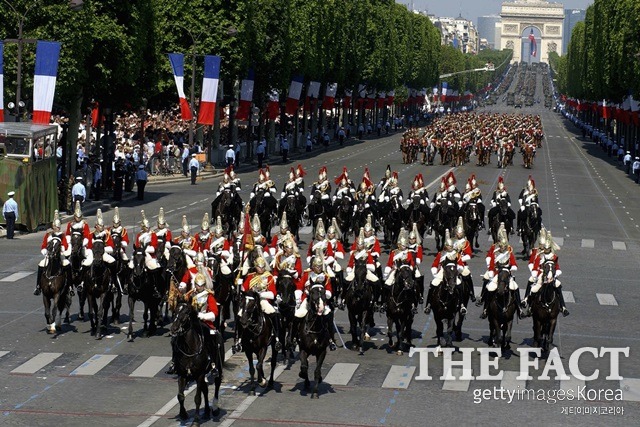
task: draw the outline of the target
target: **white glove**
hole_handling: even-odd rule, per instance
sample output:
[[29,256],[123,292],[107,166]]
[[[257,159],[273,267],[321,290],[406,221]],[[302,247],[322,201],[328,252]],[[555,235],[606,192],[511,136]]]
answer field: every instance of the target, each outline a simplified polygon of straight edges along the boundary
[[203,320],[205,316],[203,312],[202,314],[201,312],[197,314],[198,319]]
[[47,249],[45,248],[46,249],[41,249],[41,254],[44,256],[48,255],[47,254]]

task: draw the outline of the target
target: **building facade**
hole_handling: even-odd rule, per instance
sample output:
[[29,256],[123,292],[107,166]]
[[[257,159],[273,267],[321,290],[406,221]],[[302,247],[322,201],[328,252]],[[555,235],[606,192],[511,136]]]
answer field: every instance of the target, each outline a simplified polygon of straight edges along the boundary
[[565,53],[568,51],[568,47],[573,29],[576,24],[585,20],[586,14],[586,10],[582,9],[565,9],[564,32],[563,37],[562,52]]
[[488,16],[481,16],[477,18],[477,29],[479,37],[486,40],[487,48],[491,49],[495,49],[500,44],[496,44],[496,26],[501,20],[500,16],[496,15],[492,15]]
[[478,32],[473,22],[461,16],[456,18],[438,17],[429,14],[430,19],[434,25],[441,33],[441,45],[450,45],[458,49],[464,53],[476,54],[479,49],[479,37]]

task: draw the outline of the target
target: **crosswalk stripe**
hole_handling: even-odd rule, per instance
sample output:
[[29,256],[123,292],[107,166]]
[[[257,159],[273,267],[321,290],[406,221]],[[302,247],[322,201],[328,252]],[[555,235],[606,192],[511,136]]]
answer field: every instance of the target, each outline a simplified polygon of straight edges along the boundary
[[64,353],[50,353],[44,352],[38,354],[21,365],[11,371],[11,373],[18,374],[33,374],[46,366],[61,356]]
[[622,400],[629,401],[640,402],[640,379],[632,378],[625,378],[620,381],[620,388],[622,391]]
[[0,279],[1,282],[14,282],[26,277],[30,275],[36,273],[33,271],[21,271],[14,273],[4,278]]
[[584,380],[580,380],[570,375],[568,380],[560,380],[560,389],[565,391],[573,390],[574,395],[577,395],[578,391],[578,389],[585,386],[585,382]]
[[572,291],[562,291],[565,303],[575,303],[575,300],[574,295]]
[[616,305],[618,305],[617,301],[613,295],[611,294],[604,294],[596,293],[596,296],[600,305],[618,306]]
[[613,241],[612,240],[613,249],[616,250],[627,250],[625,242]]
[[553,239],[556,244],[561,247],[564,245],[564,238],[562,237],[555,237],[554,235]]
[[583,248],[594,248],[595,241],[592,239],[582,239],[581,246]]
[[526,389],[526,380],[518,380],[517,378],[521,373],[517,371],[510,371],[506,370],[508,371],[503,371],[503,377],[501,381],[501,388],[511,391],[524,390]]
[[351,379],[357,368],[360,365],[356,363],[336,363],[330,370],[324,379],[325,382],[332,385],[347,385]]
[[118,356],[115,355],[94,355],[80,366],[69,374],[73,376],[78,375],[94,375],[106,366]]
[[468,391],[470,383],[470,380],[463,380],[459,379],[463,374],[467,374],[471,375],[474,373],[470,370],[459,368],[451,368],[451,375],[457,379],[445,380],[442,386],[442,390],[455,391]]
[[168,364],[171,359],[171,357],[151,356],[143,362],[135,371],[130,374],[131,377],[146,377],[148,378],[153,377],[157,374]]
[[0,351],[0,358],[1,358],[5,355],[9,353],[9,351]]
[[410,383],[416,368],[415,366],[408,366],[392,365],[382,385],[382,388],[407,389]]

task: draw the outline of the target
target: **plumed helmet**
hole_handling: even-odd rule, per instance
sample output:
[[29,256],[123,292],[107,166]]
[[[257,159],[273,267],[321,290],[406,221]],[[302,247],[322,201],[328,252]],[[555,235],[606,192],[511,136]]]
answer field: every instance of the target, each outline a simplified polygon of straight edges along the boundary
[[145,214],[144,210],[141,210],[141,224],[140,222],[141,227],[148,229],[149,227],[149,222],[145,215]]
[[462,238],[465,236],[465,232],[464,223],[462,216],[460,216],[458,220],[457,225],[455,229],[455,234],[458,239]]
[[527,188],[529,191],[533,191],[535,188],[535,182],[531,176],[530,174],[527,183]]
[[366,222],[364,227],[364,231],[367,232],[373,232],[374,230],[372,223],[373,219],[372,218],[372,214],[368,214]]
[[456,179],[452,171],[448,173],[447,180],[446,179],[447,186],[452,187],[450,186],[455,186],[457,183]]
[[186,215],[183,215],[182,220],[182,232],[189,234],[190,232],[190,231]]
[[405,249],[408,245],[408,236],[406,230],[403,228],[401,228],[398,237],[397,245],[399,249]]
[[205,257],[203,252],[199,251],[196,255],[196,263],[204,264],[205,262]]
[[544,247],[545,252],[549,252],[551,251],[555,252],[561,249],[560,248],[554,241],[550,231],[546,231],[546,241]]
[[468,182],[465,185],[465,191],[468,192],[472,190],[472,185],[470,181],[466,181]]
[[439,188],[439,191],[442,192],[446,191],[446,182],[445,177],[442,177]]
[[391,177],[391,169],[390,165],[387,165],[387,167],[385,173],[385,177],[387,178]]
[[283,233],[290,229],[287,221],[287,216],[286,211],[283,211],[282,216],[280,223],[280,232]]
[[296,170],[296,177],[301,178],[303,178],[306,174],[306,170],[305,172],[301,164],[298,164]]
[[59,211],[57,210],[54,211],[54,216],[52,224],[52,227],[55,228],[60,229],[61,227],[61,222],[59,216]]
[[164,210],[162,206],[161,208],[160,206],[159,213],[157,220],[157,224],[159,227],[166,226],[167,226],[167,224],[165,220]]
[[393,170],[391,178],[390,177],[389,182],[390,186],[394,186],[398,184],[398,172]]
[[316,228],[315,239],[320,240],[325,238],[326,234],[326,232],[324,224],[322,219],[321,217],[318,221]]
[[498,246],[502,249],[504,249],[509,246],[508,245],[508,238],[506,230],[504,223],[501,223],[497,233],[498,243],[497,241]]
[[295,180],[296,176],[296,173],[294,167],[291,167],[290,169],[289,178],[291,181]]
[[116,227],[120,226],[121,222],[120,216],[119,213],[119,208],[117,207],[115,207],[115,209],[112,221],[113,222],[113,226]]
[[312,263],[312,267],[318,267],[316,266],[324,267],[324,257],[323,253],[321,249],[317,249],[313,258]]
[[365,191],[368,187],[366,182],[363,178],[363,180],[360,184],[360,189],[361,191]]
[[206,278],[203,273],[197,273],[194,278],[194,282],[196,286],[200,286],[202,287],[206,285]]
[[230,165],[229,168],[229,175],[231,179],[233,179],[235,178],[236,174],[234,170],[234,166],[232,165]]
[[449,229],[446,229],[445,234],[444,246],[442,247],[446,250],[450,250],[453,249],[453,242],[451,238]]
[[222,235],[224,231],[222,225],[221,216],[217,216],[216,221],[216,223],[213,229],[213,231],[216,237],[220,237]]
[[318,181],[323,181],[326,177],[326,167],[324,166],[319,169],[318,177]]
[[224,181],[227,182],[231,179],[230,174],[230,170],[228,166],[226,169],[225,167],[223,178]]
[[209,215],[206,211],[205,213],[201,224],[201,227],[202,231],[209,231],[210,227]]
[[333,217],[331,221],[331,225],[329,227],[327,231],[327,234],[335,235],[338,238],[342,237],[341,236],[340,229],[337,223],[337,221],[335,217]]
[[497,187],[499,190],[503,190],[505,189],[504,180],[502,176],[501,175],[498,179],[498,182]]
[[284,239],[283,246],[284,248],[295,249],[295,245],[293,240],[289,237],[288,237]]
[[257,268],[264,268],[266,269],[267,264],[265,259],[261,256],[258,256],[254,262],[254,266]]
[[83,216],[81,208],[80,201],[76,201],[74,211],[74,219],[79,220],[80,220],[84,217]]
[[414,222],[412,226],[412,230],[409,234],[409,240],[411,244],[411,240],[415,240],[415,243],[419,245],[421,244],[421,240],[419,230],[418,232],[417,224]]
[[421,188],[419,177],[420,176],[416,175],[412,184],[412,188],[413,190],[417,190],[417,189]]
[[252,232],[259,234],[261,233],[261,229],[260,220],[257,214],[254,214],[254,215],[251,221],[251,226]]
[[267,177],[263,169],[261,168],[259,171],[259,182],[262,182],[266,181]]
[[104,224],[102,210],[99,208],[98,207],[96,214],[96,227],[104,227]]
[[477,181],[475,175],[476,174],[472,174],[470,180],[470,182],[472,186],[472,188],[476,188],[477,186]]
[[545,228],[544,229],[544,225],[539,232],[537,242],[537,247],[542,250],[544,248],[547,238],[547,232]]
[[356,240],[356,244],[357,248],[363,248],[365,244],[364,227],[361,227],[357,238]]
[[264,172],[266,176],[267,179],[270,179],[270,169],[269,165],[266,165],[265,168],[265,172]]

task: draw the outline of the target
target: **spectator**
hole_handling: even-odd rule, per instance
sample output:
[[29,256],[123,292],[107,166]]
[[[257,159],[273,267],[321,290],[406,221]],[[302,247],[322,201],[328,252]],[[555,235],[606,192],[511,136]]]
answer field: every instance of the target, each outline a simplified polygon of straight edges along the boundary
[[72,188],[72,204],[75,206],[76,201],[80,201],[81,206],[83,204],[86,198],[86,190],[84,185],[82,182],[82,177],[78,176],[80,177],[76,177],[76,182]]
[[364,126],[361,122],[358,127],[358,139],[362,140],[363,139],[364,131]]
[[[191,174],[191,185],[196,185],[196,179],[197,175],[200,165],[198,160],[197,159],[197,155],[194,153],[189,163],[189,166]],[[234,163],[228,163],[228,166],[232,165]],[[230,149],[232,151],[233,151],[231,147]]]
[[15,191],[11,191],[7,193],[9,198],[6,201],[3,206],[3,215],[6,222],[6,228],[7,232],[6,237],[8,239],[14,239],[14,234],[15,224],[18,218],[18,205],[14,199]]
[[147,172],[145,170],[143,165],[139,165],[138,169],[136,173],[136,183],[138,192],[137,196],[138,200],[144,200],[144,191],[148,178]]
[[346,134],[344,128],[345,127],[340,127],[338,131],[338,136],[339,142],[341,146],[343,145],[346,138]]
[[381,136],[382,126],[382,125],[379,121],[377,124],[377,136],[379,137]]
[[640,174],[640,157],[638,157],[636,156],[632,167],[633,173],[633,174],[635,177],[635,182],[637,183],[639,182]]
[[283,161],[283,163],[286,163],[288,160],[288,158],[289,144],[286,138],[283,138],[282,142],[281,143],[281,149]]
[[189,155],[189,148],[188,144],[184,144],[183,149],[181,155],[183,174],[186,177],[188,177],[188,173]]
[[234,166],[236,170],[240,167],[241,147],[239,140],[235,145],[234,154],[235,157]]
[[227,150],[225,154],[226,164],[227,167],[232,166],[235,164],[235,152],[234,147],[233,145],[229,145]]
[[99,199],[100,201],[100,194],[102,175],[101,165],[99,163],[95,163],[94,166],[95,172],[94,170],[93,183],[93,192],[94,200],[98,201]]
[[258,169],[262,168],[262,164],[264,159],[265,153],[266,143],[266,139],[263,137],[258,143],[257,147],[256,148],[256,152],[258,163]]
[[389,134],[391,126],[389,121],[388,119],[385,123],[385,128],[386,134]]
[[79,144],[77,150],[77,168],[81,168],[83,164],[84,158],[84,153],[85,155],[84,149],[82,144]]
[[623,162],[626,174],[629,174],[632,161],[632,157],[630,153],[630,151],[626,151],[626,154],[623,159]]
[[312,150],[312,146],[313,146],[311,137],[308,134],[306,141],[306,150],[307,152],[311,152]]

